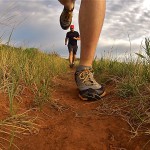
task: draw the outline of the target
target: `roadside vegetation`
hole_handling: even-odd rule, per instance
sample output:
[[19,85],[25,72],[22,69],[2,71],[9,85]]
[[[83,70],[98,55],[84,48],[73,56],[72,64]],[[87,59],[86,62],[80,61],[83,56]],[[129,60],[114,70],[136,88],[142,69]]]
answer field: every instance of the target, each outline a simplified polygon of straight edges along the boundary
[[[38,117],[32,117],[29,112],[37,108],[42,110],[42,105],[46,102],[52,103],[53,101],[51,98],[51,91],[53,87],[53,80],[58,76],[65,75],[68,67],[68,61],[62,58],[55,52],[49,53],[45,53],[35,48],[17,48],[5,45],[0,45],[0,93],[4,95],[8,101],[9,108],[8,113],[6,117],[0,118],[0,149],[19,149],[14,142],[14,138],[21,138],[20,134],[31,134],[38,133],[40,125],[38,123]],[[150,137],[150,40],[145,38],[145,43],[143,47],[145,51],[144,55],[136,52],[137,58],[136,60],[131,58],[127,59],[124,61],[119,61],[116,59],[107,58],[103,57],[99,60],[94,61],[93,65],[94,69],[95,75],[98,81],[106,86],[106,90],[110,88],[111,93],[102,100],[100,104],[96,109],[97,114],[102,115],[111,115],[120,117],[129,124],[130,130],[125,130],[131,134],[131,139],[144,135]],[[25,99],[22,99],[25,93],[32,99],[34,107],[24,111],[20,111],[18,103],[22,102]],[[142,147],[145,147],[150,141],[149,141]]]
[[[33,105],[38,108],[42,108],[42,105],[46,102],[52,102],[51,95],[51,91],[53,86],[52,82],[52,78],[56,77],[56,76],[64,74],[67,70],[67,61],[59,57],[59,55],[54,52],[50,53],[46,53],[42,52],[35,48],[27,48],[25,49],[21,48],[17,48],[5,45],[0,45],[0,93],[4,95],[8,100],[9,110],[8,114],[6,118],[0,118],[0,149],[9,149],[2,143],[9,143],[9,148],[13,147],[20,149],[13,143],[13,139],[20,133],[26,134],[38,131],[38,124],[35,123],[38,118],[34,118],[29,115],[30,110],[23,112],[19,112],[21,109],[18,104],[23,102],[22,96],[29,93],[33,100]],[[0,104],[2,106],[2,99]]]
[[45,101],[49,101],[50,99],[50,92],[52,84],[51,80],[53,77],[63,73],[66,72],[67,67],[66,66],[66,61],[58,56],[57,54],[53,53],[47,54],[38,50],[39,49],[31,48],[24,49],[20,48],[15,48],[7,46],[1,46],[0,49],[0,84],[1,90],[8,94],[9,98],[10,106],[10,113],[12,114],[14,113],[13,108],[13,101],[14,97],[17,97],[22,92],[25,87],[27,87],[35,94],[34,101],[37,105],[42,105]]
[[[150,39],[146,38],[143,47],[145,53],[135,53],[137,54],[134,54],[138,56],[136,60],[131,58],[130,56],[127,60],[127,58],[123,61],[118,61],[116,58],[115,60],[110,58],[102,58],[98,61],[94,61],[94,65],[95,75],[99,81],[101,83],[105,83],[103,84],[107,87],[109,84],[111,88],[111,96],[104,98],[103,103],[103,104],[98,107],[97,110],[100,114],[120,116],[123,120],[127,122],[131,128],[130,133],[132,134],[131,138],[138,137],[136,136],[146,135],[150,137]],[[118,96],[119,98],[121,100],[118,100]]]

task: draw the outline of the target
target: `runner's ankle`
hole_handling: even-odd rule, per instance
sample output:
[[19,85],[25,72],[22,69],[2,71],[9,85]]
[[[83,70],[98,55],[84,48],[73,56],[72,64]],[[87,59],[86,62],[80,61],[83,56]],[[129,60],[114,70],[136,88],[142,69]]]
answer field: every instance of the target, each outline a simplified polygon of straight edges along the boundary
[[92,66],[87,66],[79,65],[76,69],[77,71],[81,71],[87,69],[92,69]]

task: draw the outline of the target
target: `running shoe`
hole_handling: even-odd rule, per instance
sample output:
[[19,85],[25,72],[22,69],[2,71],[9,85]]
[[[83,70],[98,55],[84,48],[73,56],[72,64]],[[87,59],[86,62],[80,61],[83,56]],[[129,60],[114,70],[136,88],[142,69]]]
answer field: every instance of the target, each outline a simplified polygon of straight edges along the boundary
[[83,100],[90,100],[92,101],[99,100],[106,95],[106,93],[104,87],[96,82],[93,76],[93,69],[90,67],[81,67],[80,65],[77,69],[77,71],[75,73],[75,79],[77,86],[79,90],[79,97]]
[[62,28],[62,29],[66,30],[70,27],[72,20],[73,13],[74,7],[74,1],[73,3],[73,8],[71,9],[70,10],[64,7],[64,8],[60,16],[60,24]]

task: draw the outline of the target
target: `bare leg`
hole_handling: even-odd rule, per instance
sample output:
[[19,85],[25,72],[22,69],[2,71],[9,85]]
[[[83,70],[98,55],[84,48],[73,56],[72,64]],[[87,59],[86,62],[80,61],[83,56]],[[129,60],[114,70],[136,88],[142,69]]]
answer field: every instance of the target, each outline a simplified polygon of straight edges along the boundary
[[105,7],[106,3],[105,0],[82,0],[80,8],[79,17],[79,22],[81,41],[81,48],[80,61],[80,65],[87,66],[92,66],[93,59],[95,54],[95,50],[97,46],[98,41],[101,31],[104,19],[105,13]]
[[72,64],[73,60],[73,52],[72,50],[69,54],[69,63]]
[[76,56],[77,55],[73,54],[73,61],[72,61],[74,64],[76,57]]

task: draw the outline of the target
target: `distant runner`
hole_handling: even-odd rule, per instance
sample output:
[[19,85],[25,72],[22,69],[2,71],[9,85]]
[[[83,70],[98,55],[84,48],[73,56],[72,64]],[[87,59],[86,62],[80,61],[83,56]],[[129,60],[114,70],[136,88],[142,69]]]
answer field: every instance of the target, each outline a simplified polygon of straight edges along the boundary
[[78,47],[77,44],[77,40],[80,40],[80,37],[78,32],[76,31],[74,31],[74,25],[72,25],[70,26],[70,30],[71,31],[67,32],[65,40],[65,44],[66,46],[68,41],[69,58],[70,67],[71,69],[74,65],[75,60]]

